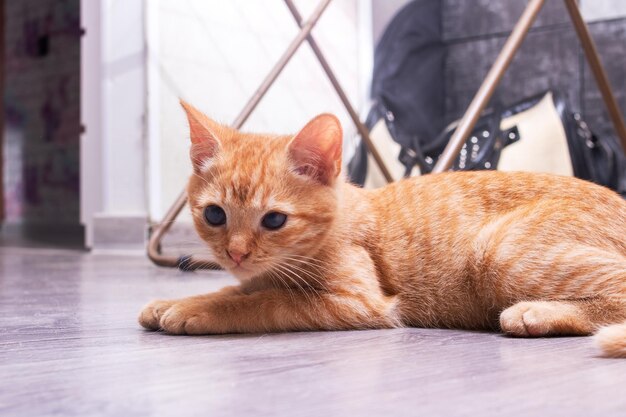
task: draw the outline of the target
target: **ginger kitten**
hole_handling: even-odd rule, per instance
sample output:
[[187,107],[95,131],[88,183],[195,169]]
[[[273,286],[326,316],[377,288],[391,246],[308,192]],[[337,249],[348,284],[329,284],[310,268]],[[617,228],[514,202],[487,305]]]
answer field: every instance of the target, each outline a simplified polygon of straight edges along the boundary
[[408,326],[474,329],[498,329],[512,336],[587,335],[595,332],[597,341],[608,356],[626,356],[626,202],[608,189],[573,178],[528,173],[476,172],[449,173],[406,179],[377,190],[360,189],[342,180],[341,171],[342,129],[336,117],[325,113],[316,117],[294,136],[273,136],[242,133],[216,123],[188,104],[181,102],[188,116],[192,143],[191,156],[195,172],[188,184],[189,202],[198,234],[206,241],[219,263],[242,282],[214,293],[175,300],[155,301],[145,306],[138,320],[144,328],[178,334],[203,334],[380,328]]

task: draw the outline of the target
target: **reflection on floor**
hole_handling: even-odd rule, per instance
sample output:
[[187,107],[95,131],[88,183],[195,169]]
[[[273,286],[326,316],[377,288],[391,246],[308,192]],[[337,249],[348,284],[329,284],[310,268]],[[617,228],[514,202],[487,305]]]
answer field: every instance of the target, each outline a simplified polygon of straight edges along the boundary
[[0,256],[0,416],[106,416],[163,415],[243,416],[248,415],[328,416],[411,415],[474,416],[545,415],[556,416],[625,415],[626,360],[599,359],[588,338],[512,339],[489,333],[443,330],[407,329],[376,331],[334,332],[194,337],[177,337],[140,330],[135,318],[142,305],[152,298],[177,297],[213,290],[234,281],[222,272],[185,273],[154,267],[145,258],[95,256],[80,252],[1,247]]

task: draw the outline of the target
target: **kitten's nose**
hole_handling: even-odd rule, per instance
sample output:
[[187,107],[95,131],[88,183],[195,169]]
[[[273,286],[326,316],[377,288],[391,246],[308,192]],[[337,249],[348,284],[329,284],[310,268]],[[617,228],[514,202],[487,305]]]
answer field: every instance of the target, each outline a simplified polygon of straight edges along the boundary
[[235,250],[228,250],[227,252],[231,259],[238,264],[240,264],[243,260],[247,258],[249,254],[249,252],[245,253]]

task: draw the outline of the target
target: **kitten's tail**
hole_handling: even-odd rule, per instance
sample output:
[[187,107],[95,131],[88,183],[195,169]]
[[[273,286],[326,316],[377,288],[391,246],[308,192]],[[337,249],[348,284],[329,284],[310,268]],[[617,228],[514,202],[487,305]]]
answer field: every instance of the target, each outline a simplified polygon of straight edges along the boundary
[[602,350],[603,354],[608,357],[622,358],[626,358],[626,323],[611,325],[601,328],[594,336],[594,341],[598,347]]

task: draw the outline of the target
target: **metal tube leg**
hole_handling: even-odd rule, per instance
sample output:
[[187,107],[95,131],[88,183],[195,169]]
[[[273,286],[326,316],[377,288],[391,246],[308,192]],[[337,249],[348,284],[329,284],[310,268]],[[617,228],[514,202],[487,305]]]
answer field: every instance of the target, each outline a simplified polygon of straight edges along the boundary
[[148,243],[147,253],[149,257],[156,265],[170,267],[177,267],[180,262],[179,258],[172,256],[163,255],[160,248],[162,239],[185,205],[187,200],[186,191],[183,191],[178,197],[175,202],[170,208],[161,222],[153,227]]
[[584,51],[587,60],[593,73],[602,96],[617,134],[620,138],[623,149],[626,153],[626,126],[619,108],[611,89],[610,83],[602,65],[596,48],[587,26],[583,19],[577,4],[575,0],[566,0],[564,1]]
[[[160,247],[163,238],[187,202],[186,191],[183,191],[168,211],[163,221],[156,225],[149,239],[147,252],[150,259],[159,266],[178,267],[182,269],[194,269],[198,267],[207,268],[220,268],[216,264],[208,260],[192,256],[179,257],[163,255]],[[298,34],[293,40],[242,110],[232,125],[236,130],[242,126],[300,46],[307,37],[329,4],[332,0],[322,0],[307,21],[301,26],[302,28]]]
[[[393,179],[371,139],[368,130],[362,122],[350,102],[348,98],[329,65],[313,36],[309,34],[306,39],[321,65],[328,78],[336,91],[339,97],[354,123],[359,133],[365,142],[367,147],[386,180],[390,183]],[[303,26],[302,18],[292,0],[284,0],[297,23],[302,28]]]
[[454,133],[432,172],[439,173],[448,170],[459,153],[463,145],[488,102],[517,51],[546,0],[531,0],[516,25],[486,77],[459,123]]

